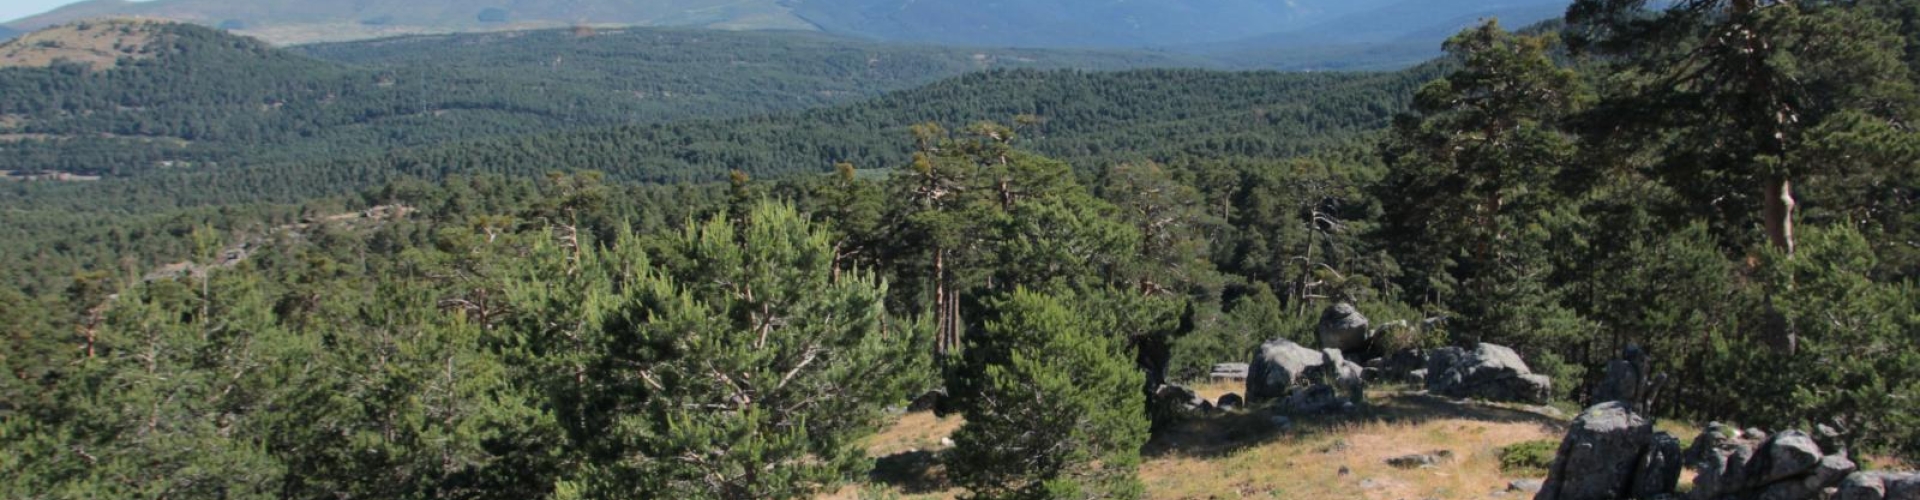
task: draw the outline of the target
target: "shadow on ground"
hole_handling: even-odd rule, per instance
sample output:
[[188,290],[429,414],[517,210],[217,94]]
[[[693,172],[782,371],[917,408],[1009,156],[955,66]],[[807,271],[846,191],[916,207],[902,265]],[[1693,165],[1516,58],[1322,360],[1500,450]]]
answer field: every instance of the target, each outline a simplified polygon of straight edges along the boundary
[[922,450],[916,450],[895,454],[877,459],[872,470],[869,474],[869,481],[874,484],[883,484],[893,487],[906,494],[925,494],[943,491],[951,487],[945,475],[945,468],[938,453]]
[[1257,406],[1243,410],[1211,413],[1177,425],[1156,435],[1143,451],[1146,457],[1185,456],[1203,458],[1221,457],[1246,448],[1259,446],[1283,438],[1304,439],[1327,434],[1341,434],[1361,426],[1379,424],[1415,426],[1438,420],[1463,420],[1496,423],[1531,423],[1541,425],[1555,435],[1564,433],[1567,423],[1565,419],[1529,409],[1502,405],[1456,400],[1419,393],[1370,394],[1368,405],[1350,412],[1318,415],[1287,415],[1291,425],[1283,427],[1274,422],[1275,413],[1269,408]]

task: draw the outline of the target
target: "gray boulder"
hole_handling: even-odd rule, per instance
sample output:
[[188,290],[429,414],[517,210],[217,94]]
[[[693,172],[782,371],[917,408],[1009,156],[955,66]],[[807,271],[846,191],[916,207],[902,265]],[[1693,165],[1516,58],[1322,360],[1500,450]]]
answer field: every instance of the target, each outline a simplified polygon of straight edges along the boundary
[[1325,413],[1344,409],[1348,404],[1333,387],[1325,385],[1315,385],[1306,389],[1293,392],[1284,402],[1285,411],[1295,414],[1302,414]]
[[1551,393],[1551,382],[1547,377],[1533,374],[1522,359],[1511,348],[1482,342],[1472,351],[1456,348],[1437,349],[1429,356],[1426,381],[1429,392],[1444,396],[1458,398],[1475,398],[1499,401],[1545,404]]
[[1828,498],[1827,491],[1837,491],[1835,498],[1882,498],[1892,492],[1884,478],[1855,477],[1856,465],[1842,454],[1824,455],[1812,437],[1800,431],[1788,430],[1767,437],[1757,429],[1743,432],[1715,423],[1699,439],[1687,455],[1698,473],[1690,498],[1698,500],[1805,500]]
[[1543,489],[1535,496],[1535,500],[1606,500],[1626,498],[1634,493],[1631,489],[1643,454],[1653,439],[1652,422],[1628,410],[1624,405],[1614,402],[1591,407],[1576,418],[1561,445]]
[[1246,382],[1246,397],[1249,402],[1284,399],[1295,389],[1309,385],[1311,381],[1306,376],[1309,369],[1324,365],[1326,357],[1323,353],[1284,339],[1277,339],[1265,343],[1259,348],[1249,366]]
[[1240,395],[1232,393],[1228,393],[1221,396],[1215,405],[1218,410],[1228,410],[1237,409],[1245,406],[1245,401]]
[[1349,401],[1357,404],[1364,401],[1364,392],[1366,385],[1363,368],[1359,365],[1347,360],[1339,349],[1323,349],[1321,353],[1323,357],[1321,365],[1308,368],[1307,377],[1315,383],[1329,385],[1341,392],[1345,393]]
[[1180,419],[1189,418],[1211,412],[1214,408],[1213,402],[1201,397],[1191,389],[1183,386],[1167,384],[1159,387],[1153,392],[1152,407],[1158,422],[1164,419]]
[[1680,441],[1675,437],[1665,432],[1655,432],[1645,452],[1640,459],[1633,485],[1636,498],[1654,498],[1674,493],[1681,475],[1684,463]]
[[1908,472],[1903,473],[1874,471],[1876,472],[1856,472],[1847,476],[1838,486],[1837,500],[1920,500],[1920,473]]
[[1342,302],[1333,305],[1324,310],[1316,329],[1316,334],[1320,347],[1357,353],[1366,351],[1370,344],[1370,322],[1351,304]]

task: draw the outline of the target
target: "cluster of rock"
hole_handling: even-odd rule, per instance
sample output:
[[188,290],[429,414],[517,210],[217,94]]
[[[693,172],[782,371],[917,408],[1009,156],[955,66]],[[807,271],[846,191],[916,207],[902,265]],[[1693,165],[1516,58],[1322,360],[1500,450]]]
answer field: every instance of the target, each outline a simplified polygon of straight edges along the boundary
[[1481,343],[1471,350],[1455,347],[1436,349],[1428,354],[1424,382],[1429,393],[1454,398],[1467,398],[1538,404],[1546,403],[1551,394],[1551,380],[1543,375],[1533,374],[1518,354],[1510,348],[1488,343]]
[[1260,347],[1249,367],[1246,385],[1247,400],[1251,402],[1280,401],[1283,409],[1296,413],[1313,413],[1352,407],[1363,402],[1365,385],[1362,366],[1348,360],[1340,350],[1331,348],[1316,350],[1285,339],[1268,341]]
[[1609,364],[1607,379],[1595,390],[1599,403],[1585,410],[1573,423],[1535,500],[1585,500],[1675,498],[1682,467],[1691,466],[1697,473],[1687,498],[1694,500],[1920,500],[1920,473],[1859,472],[1843,451],[1827,454],[1814,436],[1791,430],[1769,435],[1759,430],[1739,431],[1715,422],[1684,453],[1677,438],[1653,429],[1653,420],[1642,415],[1662,377],[1649,377],[1644,353],[1631,347],[1621,359]]

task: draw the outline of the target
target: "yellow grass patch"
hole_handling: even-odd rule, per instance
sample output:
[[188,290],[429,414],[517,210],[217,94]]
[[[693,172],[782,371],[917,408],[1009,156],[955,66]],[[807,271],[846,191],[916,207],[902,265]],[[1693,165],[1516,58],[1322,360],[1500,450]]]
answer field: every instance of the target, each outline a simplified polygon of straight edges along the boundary
[[96,70],[114,67],[121,58],[142,59],[152,57],[143,50],[153,42],[154,33],[148,26],[152,21],[132,20],[78,22],[30,33],[0,45],[0,67],[48,67],[59,61],[85,64]]
[[[1265,410],[1220,413],[1188,422],[1167,431],[1147,447],[1141,473],[1150,499],[1314,498],[1484,498],[1518,478],[1499,471],[1498,449],[1521,441],[1561,439],[1565,421],[1523,410],[1484,405],[1462,405],[1439,398],[1397,393],[1373,394],[1370,407],[1355,414],[1296,419],[1287,431],[1276,428]],[[960,427],[960,418],[939,419],[928,413],[913,413],[869,440],[868,450],[880,462],[870,484],[848,486],[822,499],[855,500],[865,487],[910,499],[951,499],[965,493],[946,484],[936,453],[941,439]],[[1388,458],[1440,450],[1451,451],[1451,459],[1429,469],[1397,469],[1385,463]],[[1210,399],[1242,389],[1238,382],[1200,385],[1193,389]]]

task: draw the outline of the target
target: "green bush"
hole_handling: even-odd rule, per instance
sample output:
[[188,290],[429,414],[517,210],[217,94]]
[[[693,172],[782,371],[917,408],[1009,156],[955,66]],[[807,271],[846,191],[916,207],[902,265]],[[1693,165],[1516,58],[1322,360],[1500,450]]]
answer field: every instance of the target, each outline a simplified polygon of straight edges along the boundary
[[1501,448],[1498,453],[1502,471],[1510,473],[1525,473],[1543,475],[1549,470],[1556,455],[1560,442],[1552,440],[1537,440],[1517,443]]

